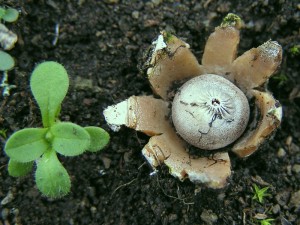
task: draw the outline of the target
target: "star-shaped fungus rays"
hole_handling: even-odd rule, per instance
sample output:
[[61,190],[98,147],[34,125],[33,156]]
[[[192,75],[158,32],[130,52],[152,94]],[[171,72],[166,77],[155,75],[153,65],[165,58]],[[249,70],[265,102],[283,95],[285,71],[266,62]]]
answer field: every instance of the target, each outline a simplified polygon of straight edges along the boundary
[[[200,64],[189,48],[189,45],[175,36],[163,31],[153,43],[151,55],[148,61],[147,75],[153,91],[159,98],[152,96],[133,96],[115,105],[107,107],[104,112],[105,120],[115,132],[123,125],[144,133],[150,136],[150,141],[142,148],[142,153],[151,166],[155,168],[163,163],[168,166],[170,173],[181,180],[188,179],[196,183],[201,183],[212,188],[223,188],[227,183],[227,179],[231,174],[231,166],[228,151],[232,151],[240,157],[247,157],[257,150],[262,143],[270,137],[280,124],[282,115],[282,109],[279,103],[266,88],[266,83],[281,63],[282,53],[281,45],[274,41],[268,41],[260,46],[249,50],[237,58],[237,49],[240,39],[240,34],[239,30],[242,24],[240,18],[233,14],[228,14],[223,21],[208,38]],[[207,153],[196,157],[189,153],[191,148]],[[243,106],[236,104],[237,95],[242,95],[242,102],[246,102]],[[254,98],[255,106],[250,108],[248,102]],[[237,90],[230,94],[230,90],[235,90],[232,85],[236,86]],[[183,88],[190,83],[194,85]],[[221,133],[216,131],[224,129]],[[180,104],[177,108],[175,104]]]

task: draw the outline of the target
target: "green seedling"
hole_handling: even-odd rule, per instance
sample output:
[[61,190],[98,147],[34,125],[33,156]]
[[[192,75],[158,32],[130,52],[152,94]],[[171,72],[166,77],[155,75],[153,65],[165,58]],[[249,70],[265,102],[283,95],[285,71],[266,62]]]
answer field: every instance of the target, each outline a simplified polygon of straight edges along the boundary
[[263,203],[265,197],[270,196],[272,195],[266,193],[269,188],[270,187],[265,187],[261,189],[255,184],[253,185],[254,189],[254,195],[252,199],[255,200],[256,200],[260,203]]
[[279,74],[274,76],[271,78],[277,81],[278,81],[278,86],[281,86],[285,84],[288,80],[288,78],[285,74],[281,73]]
[[240,17],[232,13],[229,13],[223,20],[221,24],[221,27],[233,26],[237,27],[241,27],[243,23],[243,22]]
[[3,51],[0,50],[0,71],[6,71],[10,70],[15,66],[15,62],[13,58],[7,53]]
[[58,118],[61,108],[61,104],[67,92],[69,85],[69,81],[67,72],[63,66],[55,62],[44,62],[37,66],[34,70],[31,77],[30,84],[31,90],[41,111],[43,128],[25,128],[14,133],[7,141],[4,150],[10,158],[8,166],[8,171],[11,176],[17,177],[26,175],[32,170],[34,162],[36,163],[35,179],[38,189],[46,196],[50,198],[57,198],[62,197],[69,193],[71,184],[69,175],[59,160],[57,154],[58,153],[64,156],[76,156],[81,154],[85,151],[95,152],[104,148],[109,143],[109,134],[101,128],[95,127],[82,127],[70,122],[61,122]]
[[5,52],[0,50],[0,71],[4,72],[3,73],[3,77],[0,86],[1,87],[3,88],[3,96],[9,96],[10,94],[10,90],[16,87],[15,85],[10,85],[8,82],[8,71],[12,69],[15,65],[15,61],[14,60],[9,54]]
[[289,50],[290,52],[293,56],[300,55],[300,45],[296,45],[292,46]]
[[264,219],[259,221],[260,225],[271,225],[271,222],[275,220],[274,219],[268,218],[266,219]]
[[[18,18],[19,14],[17,10],[12,8],[8,8],[0,7],[0,43],[1,47],[5,50],[9,50],[13,48],[18,39],[17,35],[8,29],[2,22],[15,22]],[[15,63],[13,58],[7,53],[1,50],[0,51],[0,71],[4,72],[3,73],[3,76],[2,81],[0,85],[3,89],[3,96],[7,96],[10,95],[10,90],[16,87],[15,85],[10,85],[8,82],[8,70],[10,70],[14,67]]]
[[17,10],[12,8],[7,8],[0,7],[0,44],[3,48],[5,50],[9,50],[13,48],[17,40],[17,35],[8,29],[2,22],[10,22],[8,23],[15,22],[18,18],[19,14]]
[[0,129],[0,136],[5,139],[7,138],[7,133],[6,135],[7,130],[5,129]]
[[15,22],[18,18],[19,14],[17,10],[12,8],[6,8],[8,9],[1,7],[0,8],[0,20],[2,20],[6,22]]

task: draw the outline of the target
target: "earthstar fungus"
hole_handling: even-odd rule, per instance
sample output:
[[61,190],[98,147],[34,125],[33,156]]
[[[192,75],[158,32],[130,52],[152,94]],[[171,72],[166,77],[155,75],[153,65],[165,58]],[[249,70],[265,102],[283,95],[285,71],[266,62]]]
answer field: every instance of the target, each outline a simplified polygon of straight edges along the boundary
[[[259,147],[279,126],[282,118],[282,109],[279,103],[266,88],[267,81],[280,65],[282,57],[282,48],[276,41],[268,41],[260,46],[251,49],[237,58],[237,49],[240,37],[239,30],[241,26],[241,21],[239,17],[233,14],[228,14],[207,40],[202,58],[202,64],[199,64],[196,58],[189,49],[189,45],[175,36],[163,31],[153,43],[153,48],[148,63],[147,75],[154,92],[160,99],[150,96],[133,96],[118,104],[108,107],[104,112],[105,119],[112,129],[116,132],[122,124],[151,136],[148,143],[144,146],[142,153],[152,167],[155,168],[163,163],[167,165],[172,175],[182,180],[187,178],[196,183],[201,183],[212,188],[221,188],[225,186],[228,178],[231,174],[231,167],[228,150],[232,151],[240,157],[247,157],[256,151]],[[192,148],[207,153],[196,157],[188,152]],[[255,106],[249,108],[249,102],[254,100]],[[182,87],[176,88],[179,84]],[[206,151],[217,149],[216,151]]]

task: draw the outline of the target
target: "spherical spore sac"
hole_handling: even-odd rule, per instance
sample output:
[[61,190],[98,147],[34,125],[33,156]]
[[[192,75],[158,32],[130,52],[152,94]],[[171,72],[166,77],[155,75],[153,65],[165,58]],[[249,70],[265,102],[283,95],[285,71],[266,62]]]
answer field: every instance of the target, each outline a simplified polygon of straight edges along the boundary
[[212,74],[204,74],[191,79],[181,86],[175,96],[172,106],[172,117],[173,123],[179,135],[190,144],[201,149],[210,150],[222,148],[230,144],[240,137],[244,131],[248,123],[250,110],[248,100],[241,90],[228,80],[220,76]]

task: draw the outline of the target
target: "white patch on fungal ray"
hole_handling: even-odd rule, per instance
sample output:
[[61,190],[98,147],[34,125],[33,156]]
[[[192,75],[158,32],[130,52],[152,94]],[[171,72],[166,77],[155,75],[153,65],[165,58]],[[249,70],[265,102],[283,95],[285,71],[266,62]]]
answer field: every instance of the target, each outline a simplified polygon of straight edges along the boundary
[[126,100],[122,102],[112,106],[107,107],[103,112],[103,114],[107,123],[111,129],[115,132],[116,132],[120,129],[121,125],[127,125],[128,123],[128,101]]
[[154,52],[159,51],[157,50],[161,50],[167,47],[167,45],[164,41],[164,38],[162,34],[160,34],[156,40],[151,43],[154,45],[155,45]]
[[280,53],[281,49],[281,46],[277,43],[279,42],[273,41],[268,41],[257,48],[261,50],[261,52],[262,56],[267,57],[273,59],[277,57]]
[[274,105],[273,107],[268,110],[267,114],[270,115],[275,116],[280,122],[282,118],[282,107],[280,106],[278,107]]

